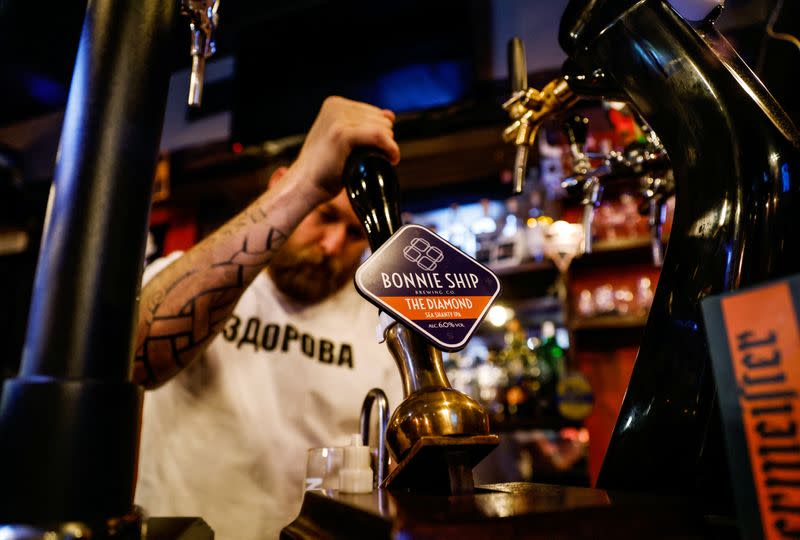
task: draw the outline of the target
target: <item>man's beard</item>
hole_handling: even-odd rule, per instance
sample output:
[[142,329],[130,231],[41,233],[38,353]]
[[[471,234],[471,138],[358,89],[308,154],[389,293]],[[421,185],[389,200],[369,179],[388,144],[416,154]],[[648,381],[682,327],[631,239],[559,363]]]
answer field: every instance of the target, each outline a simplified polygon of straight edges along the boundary
[[276,286],[282,293],[295,300],[305,303],[315,303],[327,297],[341,289],[354,275],[358,263],[346,266],[339,260],[325,255],[318,246],[312,246],[300,249],[292,249],[289,245],[285,245],[275,255],[269,264],[267,269]]

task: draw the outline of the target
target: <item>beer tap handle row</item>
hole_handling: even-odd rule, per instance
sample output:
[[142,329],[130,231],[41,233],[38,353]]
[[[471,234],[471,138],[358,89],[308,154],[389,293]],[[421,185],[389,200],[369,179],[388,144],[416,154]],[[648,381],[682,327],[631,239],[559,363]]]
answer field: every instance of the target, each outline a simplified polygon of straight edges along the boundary
[[[576,114],[568,118],[563,128],[568,140],[573,163],[572,174],[563,180],[562,186],[567,192],[580,197],[583,206],[584,252],[592,253],[592,229],[595,209],[599,207],[602,199],[604,183],[618,179],[641,178],[641,191],[645,199],[640,211],[647,216],[651,237],[652,260],[655,265],[660,266],[663,260],[663,247],[662,230],[665,219],[666,201],[674,192],[674,184],[667,155],[656,134],[642,123],[646,143],[632,146],[621,152],[613,151],[607,154],[588,153],[585,148],[588,132],[588,118]],[[592,160],[603,160],[599,166],[593,167]]]
[[[592,228],[594,212],[601,202],[604,183],[615,179],[644,178],[643,193],[646,199],[647,213],[650,224],[654,263],[660,265],[663,255],[661,232],[664,220],[665,202],[674,190],[668,157],[656,134],[640,121],[647,141],[643,144],[632,146],[621,152],[615,151],[605,154],[587,152],[585,147],[588,134],[588,119],[579,115],[574,115],[566,120],[565,130],[573,160],[573,174],[563,180],[562,185],[569,192],[581,194],[583,208],[584,252],[592,252]],[[570,88],[566,78],[560,77],[551,81],[540,90],[528,86],[525,50],[521,40],[515,36],[508,44],[508,64],[511,96],[503,105],[513,123],[503,131],[503,139],[514,144],[517,148],[513,173],[513,193],[521,193],[526,175],[529,150],[534,143],[540,127],[547,119],[573,107],[579,99]],[[603,161],[599,166],[593,166],[592,161]]]

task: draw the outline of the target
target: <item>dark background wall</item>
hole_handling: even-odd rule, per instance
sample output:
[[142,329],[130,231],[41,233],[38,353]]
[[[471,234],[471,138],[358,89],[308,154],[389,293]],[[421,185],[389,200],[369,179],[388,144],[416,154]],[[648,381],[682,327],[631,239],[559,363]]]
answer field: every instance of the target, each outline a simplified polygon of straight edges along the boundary
[[[217,59],[209,65],[206,106],[200,113],[188,112],[184,104],[188,82],[188,29],[183,22],[174,32],[185,37],[185,45],[174,50],[174,70],[162,147],[171,152],[184,151],[185,164],[200,162],[208,150],[192,153],[191,148],[212,142],[256,144],[301,133],[309,124],[326,93],[339,93],[396,108],[403,113],[397,136],[413,142],[414,138],[497,125],[504,116],[498,105],[506,93],[506,41],[515,34],[522,37],[528,50],[528,70],[545,78],[558,69],[564,57],[556,42],[558,20],[567,0],[396,0],[388,3],[371,0],[221,0]],[[49,2],[44,14],[41,4],[27,0],[0,0],[0,167],[0,243],[22,232],[29,238],[25,249],[0,254],[0,377],[15,371],[22,345],[30,291],[60,128],[86,2]],[[797,71],[800,48],[785,35],[795,36],[800,18],[798,2],[778,0],[730,0],[718,24],[796,120],[799,103],[786,75]],[[188,164],[184,182],[201,182]],[[409,178],[435,166],[423,160]],[[767,32],[771,14],[776,16],[771,34]],[[453,185],[445,186],[445,193],[454,193]]]

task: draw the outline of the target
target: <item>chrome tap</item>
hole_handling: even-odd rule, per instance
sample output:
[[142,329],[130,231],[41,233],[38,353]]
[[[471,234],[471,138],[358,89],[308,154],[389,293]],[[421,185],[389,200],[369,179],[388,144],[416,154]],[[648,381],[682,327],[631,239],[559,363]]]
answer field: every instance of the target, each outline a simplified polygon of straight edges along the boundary
[[667,170],[661,176],[645,175],[642,179],[642,190],[645,200],[640,212],[647,215],[650,232],[652,260],[654,265],[660,267],[663,263],[664,250],[662,229],[666,218],[666,200],[675,193],[674,177],[671,170]]
[[360,431],[362,439],[362,443],[366,446],[370,446],[371,421],[371,413],[374,405],[376,405],[378,417],[377,422],[378,429],[377,442],[377,458],[375,480],[372,487],[380,487],[388,474],[388,458],[385,439],[386,431],[389,419],[389,405],[387,396],[380,388],[373,388],[367,394],[363,403],[360,418]]
[[654,131],[642,121],[639,121],[641,129],[645,136],[645,144],[628,148],[624,156],[617,157],[614,161],[610,161],[610,169],[613,173],[615,168],[622,173],[630,172],[641,176],[642,193],[645,200],[640,212],[647,216],[650,233],[652,261],[655,266],[662,267],[664,251],[662,230],[666,217],[666,201],[675,194],[675,184],[670,162],[666,152],[660,140]]
[[182,11],[189,19],[191,34],[191,44],[190,53],[192,57],[192,66],[190,78],[190,86],[188,100],[188,105],[192,107],[200,107],[202,100],[202,94],[206,59],[212,56],[216,50],[214,34],[218,25],[218,14],[219,0],[182,0]]
[[[665,202],[675,191],[668,157],[656,134],[641,121],[642,129],[646,136],[645,143],[631,145],[622,151],[612,151],[607,154],[587,153],[584,148],[588,129],[588,119],[576,114],[565,123],[565,132],[568,138],[573,159],[573,174],[562,181],[562,186],[569,192],[580,190],[583,208],[583,222],[585,238],[584,253],[592,253],[592,229],[594,210],[600,205],[605,182],[628,181],[637,177],[641,178],[642,192],[646,200],[646,207],[643,212],[648,218],[651,230],[653,261],[655,265],[660,266],[663,255],[661,231],[664,222]],[[591,160],[602,159],[603,163],[594,169],[591,165]]]
[[[592,168],[591,159],[585,150],[588,133],[588,127],[589,119],[584,116],[576,114],[571,116],[564,124],[564,132],[568,139],[571,154],[573,162],[573,175],[586,175]],[[596,155],[591,157],[597,157]]]
[[595,209],[601,204],[603,186],[598,175],[598,171],[593,168],[591,162],[591,157],[597,159],[598,155],[589,156],[585,151],[585,147],[588,131],[588,118],[578,115],[572,115],[563,126],[569,141],[570,149],[573,160],[573,174],[562,182],[562,186],[569,192],[580,190],[582,196],[583,214],[582,220],[584,235],[583,252],[592,253],[592,228]]
[[599,207],[601,202],[603,188],[599,176],[592,175],[587,177],[583,184],[583,198],[581,202],[583,206],[582,223],[584,231],[584,244],[583,251],[586,253],[592,253],[592,229],[594,218],[595,209]]

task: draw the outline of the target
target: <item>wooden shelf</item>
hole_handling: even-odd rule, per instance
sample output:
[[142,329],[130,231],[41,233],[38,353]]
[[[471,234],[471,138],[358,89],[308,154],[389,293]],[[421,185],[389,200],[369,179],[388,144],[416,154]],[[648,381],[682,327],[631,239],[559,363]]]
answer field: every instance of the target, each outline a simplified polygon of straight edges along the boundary
[[520,274],[544,271],[549,271],[555,268],[552,262],[548,260],[542,261],[530,261],[524,262],[518,265],[512,265],[496,267],[489,265],[488,267],[499,277],[505,277]]
[[568,326],[572,333],[572,339],[573,354],[580,354],[588,349],[595,352],[604,351],[610,352],[618,350],[622,347],[636,347],[640,344],[645,329],[647,318],[639,316],[606,315],[588,318],[580,318],[569,322]]
[[598,267],[607,267],[626,266],[632,264],[643,264],[653,266],[650,237],[632,237],[594,242],[592,253],[586,253],[575,259],[569,270],[575,270],[594,269]]
[[602,315],[590,317],[574,319],[570,324],[571,330],[618,329],[644,328],[647,320],[647,316],[637,315]]
[[502,289],[500,298],[506,302],[551,296],[553,285],[559,275],[555,267],[550,261],[525,263],[521,265],[494,270],[500,280]]
[[517,431],[546,430],[558,431],[564,428],[573,427],[580,427],[584,424],[579,421],[574,421],[555,415],[544,416],[528,418],[515,418],[507,420],[492,418],[490,420],[490,430],[495,433],[505,433]]
[[638,236],[636,237],[632,237],[609,240],[604,240],[593,242],[592,247],[592,253],[588,254],[621,251],[636,249],[649,248],[651,244],[650,237]]

